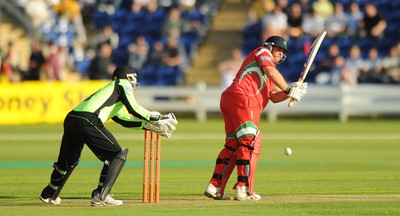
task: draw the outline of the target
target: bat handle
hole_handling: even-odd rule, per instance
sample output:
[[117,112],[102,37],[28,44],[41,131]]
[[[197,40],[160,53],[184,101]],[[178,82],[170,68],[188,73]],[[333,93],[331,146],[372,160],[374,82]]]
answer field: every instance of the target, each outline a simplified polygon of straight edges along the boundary
[[288,102],[288,107],[291,108],[294,104],[294,100],[295,99],[291,98],[289,104]]

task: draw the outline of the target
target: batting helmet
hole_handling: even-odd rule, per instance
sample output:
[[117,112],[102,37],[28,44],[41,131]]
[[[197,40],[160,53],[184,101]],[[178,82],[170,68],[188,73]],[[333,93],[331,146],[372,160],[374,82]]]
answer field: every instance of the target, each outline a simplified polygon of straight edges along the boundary
[[278,47],[284,49],[285,54],[286,53],[289,52],[288,47],[287,49],[287,44],[286,40],[282,37],[278,36],[271,36],[264,42],[264,46],[271,45],[269,46]]

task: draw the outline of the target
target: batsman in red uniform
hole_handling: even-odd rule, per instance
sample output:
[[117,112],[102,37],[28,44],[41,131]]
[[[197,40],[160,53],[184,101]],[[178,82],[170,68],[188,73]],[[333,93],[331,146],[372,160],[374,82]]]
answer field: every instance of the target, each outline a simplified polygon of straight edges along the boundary
[[220,152],[217,158],[215,168],[211,179],[204,194],[208,197],[220,200],[230,199],[231,198],[223,193],[227,182],[236,165],[237,171],[237,182],[234,187],[235,191],[235,200],[260,200],[261,196],[255,193],[253,187],[257,161],[261,150],[261,134],[259,128],[260,115],[270,100],[274,103],[281,102],[289,98],[293,98],[297,103],[306,93],[307,83],[303,83],[295,82],[288,85],[281,73],[276,69],[275,65],[282,63],[285,59],[288,51],[285,39],[279,36],[271,36],[264,42],[263,46],[259,47],[254,50],[246,57],[232,83],[221,95],[220,107],[225,123],[225,131],[226,135],[224,147]]

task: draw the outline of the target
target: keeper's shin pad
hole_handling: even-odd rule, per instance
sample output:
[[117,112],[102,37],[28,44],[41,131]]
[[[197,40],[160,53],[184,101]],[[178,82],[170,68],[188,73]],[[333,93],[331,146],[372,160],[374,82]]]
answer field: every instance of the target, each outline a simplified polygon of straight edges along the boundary
[[121,150],[112,160],[109,168],[107,172],[107,175],[105,179],[104,185],[101,191],[101,199],[104,200],[111,190],[126,161],[128,150],[128,148],[124,148],[126,149]]
[[[77,165],[78,165],[79,161],[79,160],[75,162],[75,164],[68,168],[70,169],[66,171],[62,171],[57,165],[57,163],[54,163],[53,168],[54,166],[54,170],[53,173],[57,172],[59,175],[63,175],[59,180],[58,179],[59,183],[55,192],[53,195],[52,199],[55,200],[56,200],[60,193],[63,187],[71,174]],[[53,177],[53,174],[52,175]]]

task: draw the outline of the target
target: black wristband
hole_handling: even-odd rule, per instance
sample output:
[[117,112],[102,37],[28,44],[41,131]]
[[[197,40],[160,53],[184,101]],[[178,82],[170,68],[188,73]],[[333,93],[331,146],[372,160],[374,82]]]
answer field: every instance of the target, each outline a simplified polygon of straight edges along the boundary
[[286,87],[288,88],[283,91],[284,92],[287,94],[289,94],[290,90],[290,87]]

